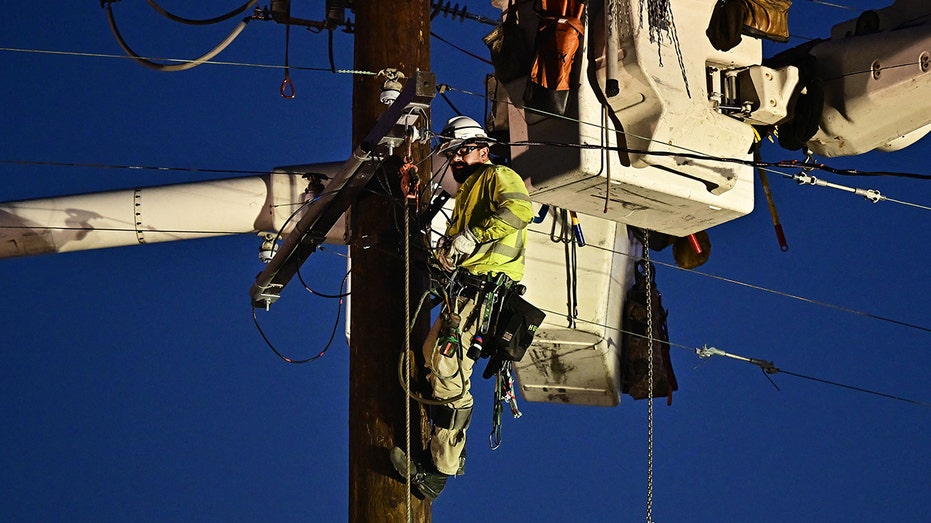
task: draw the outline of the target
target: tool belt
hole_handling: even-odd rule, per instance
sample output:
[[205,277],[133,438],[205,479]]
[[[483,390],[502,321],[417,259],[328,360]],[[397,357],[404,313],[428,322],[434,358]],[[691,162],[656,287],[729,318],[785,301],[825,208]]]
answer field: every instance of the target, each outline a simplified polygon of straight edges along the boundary
[[476,275],[463,271],[456,275],[455,280],[461,289],[460,295],[469,298],[473,298],[483,293],[495,290],[498,285],[504,288],[509,288],[513,282],[508,276],[502,273],[481,275]]
[[514,282],[504,273],[476,275],[464,271],[455,275],[456,292],[459,297],[475,301],[477,304],[469,318],[463,318],[464,322],[463,330],[469,330],[474,322],[478,322],[477,334],[484,335],[488,333],[497,317],[504,296],[511,288]]
[[472,415],[472,407],[458,408],[453,408],[446,405],[431,405],[429,415],[435,426],[451,430],[467,429],[470,424]]
[[526,289],[522,284],[516,283],[503,273],[482,275],[473,275],[465,271],[454,276],[460,297],[476,300],[476,306],[468,318],[463,318],[463,331],[469,331],[473,324],[477,322],[476,333],[486,339],[480,353],[480,358],[490,358],[483,374],[485,380],[500,370],[506,361],[520,361],[531,344],[535,333],[546,314],[522,298]]

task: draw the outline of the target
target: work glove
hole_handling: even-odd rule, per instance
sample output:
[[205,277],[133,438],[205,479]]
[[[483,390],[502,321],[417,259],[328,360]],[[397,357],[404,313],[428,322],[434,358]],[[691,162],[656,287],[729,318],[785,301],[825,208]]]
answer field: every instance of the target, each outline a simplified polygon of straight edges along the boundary
[[460,261],[468,258],[475,252],[478,242],[476,238],[467,226],[463,231],[455,235],[445,243],[438,254],[438,258],[441,265],[448,271],[453,271]]

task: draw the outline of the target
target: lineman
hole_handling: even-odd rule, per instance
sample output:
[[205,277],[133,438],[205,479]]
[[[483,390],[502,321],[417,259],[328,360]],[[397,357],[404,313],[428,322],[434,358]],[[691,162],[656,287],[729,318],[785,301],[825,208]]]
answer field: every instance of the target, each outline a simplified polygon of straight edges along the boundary
[[[473,399],[469,389],[474,359],[464,355],[464,348],[472,345],[473,337],[482,326],[482,318],[471,317],[476,305],[489,295],[520,280],[523,276],[526,227],[533,217],[533,209],[524,180],[510,168],[492,163],[489,158],[491,140],[476,121],[463,115],[448,120],[441,134],[446,143],[441,146],[439,152],[446,155],[455,180],[460,184],[445,236],[446,240],[437,253],[438,261],[454,278],[460,292],[443,310],[431,329],[423,348],[428,374],[434,398],[444,403],[431,406],[430,414],[433,430],[430,442],[431,463],[422,463],[412,458],[411,482],[421,494],[432,500],[441,493],[449,476],[462,474],[464,470],[466,433],[471,418]],[[399,447],[391,450],[392,463],[402,476],[407,476],[407,457]],[[458,350],[445,351],[450,335],[460,331]]]

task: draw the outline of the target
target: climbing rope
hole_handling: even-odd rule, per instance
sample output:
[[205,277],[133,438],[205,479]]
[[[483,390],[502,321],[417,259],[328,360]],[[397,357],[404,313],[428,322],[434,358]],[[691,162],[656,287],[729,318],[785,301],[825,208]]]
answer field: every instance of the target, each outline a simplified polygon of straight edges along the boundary
[[411,467],[411,453],[412,449],[411,438],[411,413],[410,390],[411,363],[410,358],[411,352],[410,335],[411,331],[410,290],[410,209],[406,206],[404,207],[405,265],[405,326],[409,326],[405,330],[404,365],[405,410],[406,442],[406,467],[407,473],[405,482],[407,519],[408,523],[412,523]]
[[644,275],[646,283],[646,319],[648,342],[648,391],[647,395],[648,403],[647,472],[646,523],[652,523],[653,483],[654,425],[654,410],[653,397],[654,375],[654,347],[652,293],[653,279],[649,253],[649,230],[644,231],[643,256],[645,260],[644,269]]

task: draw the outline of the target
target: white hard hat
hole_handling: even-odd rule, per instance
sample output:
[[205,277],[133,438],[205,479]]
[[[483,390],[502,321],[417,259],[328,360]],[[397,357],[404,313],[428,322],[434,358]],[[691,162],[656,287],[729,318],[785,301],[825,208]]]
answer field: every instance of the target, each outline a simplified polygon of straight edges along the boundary
[[465,143],[470,142],[488,142],[493,141],[486,133],[482,126],[473,119],[465,116],[456,116],[448,120],[440,134],[440,140],[444,142],[440,146],[439,152],[445,151],[456,148]]

